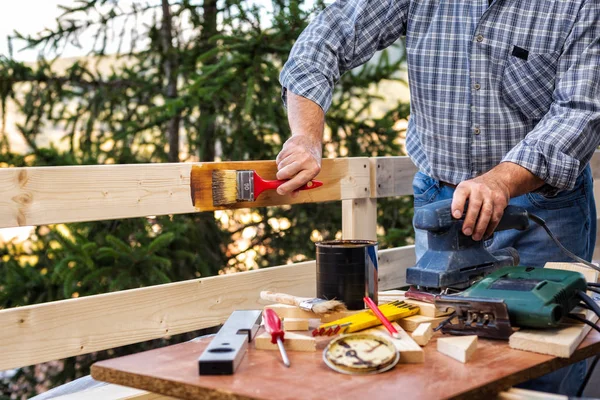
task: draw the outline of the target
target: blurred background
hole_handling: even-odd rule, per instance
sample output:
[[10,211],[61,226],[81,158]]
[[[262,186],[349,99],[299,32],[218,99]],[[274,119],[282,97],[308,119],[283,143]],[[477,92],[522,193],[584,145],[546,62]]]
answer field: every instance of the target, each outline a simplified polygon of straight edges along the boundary
[[[5,4],[0,20],[0,167],[152,163],[274,159],[290,133],[277,77],[296,38],[326,2],[309,0],[25,0]],[[341,237],[341,204],[331,203],[116,220],[97,222],[0,229],[0,309],[285,264],[314,258],[314,241]],[[403,143],[409,110],[403,43],[399,41],[362,67],[344,75],[337,86],[326,127],[324,157],[404,155]],[[89,373],[89,366],[96,360],[186,340],[198,332],[0,373],[0,399],[23,399]],[[378,232],[381,249],[412,243],[412,197],[398,197],[378,201]]]

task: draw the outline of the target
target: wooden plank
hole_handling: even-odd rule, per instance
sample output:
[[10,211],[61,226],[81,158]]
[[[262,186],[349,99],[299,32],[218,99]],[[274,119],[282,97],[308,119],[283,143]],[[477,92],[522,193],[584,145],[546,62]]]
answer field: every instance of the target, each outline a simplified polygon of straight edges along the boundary
[[0,168],[0,220],[0,227],[9,227],[136,217],[152,215],[186,213],[195,211],[191,203],[189,187],[191,164],[179,163],[174,164],[101,165],[93,166],[6,168]]
[[406,286],[406,270],[410,267],[414,266],[416,261],[414,245],[382,250],[378,251],[379,271],[379,290],[381,291],[400,288]]
[[[77,166],[55,167],[0,168],[0,223],[0,228],[7,227],[100,220],[195,212],[191,198],[190,177],[193,165],[208,171],[217,168],[249,168],[258,170],[267,178],[272,178],[276,169],[275,161],[253,161],[249,162],[195,164],[189,163]],[[325,182],[325,187],[301,193],[298,197],[280,196],[272,192],[261,195],[257,201],[252,203],[238,203],[229,208],[257,207],[269,205],[290,204],[370,197],[370,179],[367,158],[323,159],[323,169],[317,178]],[[210,193],[210,204],[201,210],[214,210]],[[204,182],[211,186],[211,177]]]
[[309,319],[293,318],[284,318],[282,322],[283,327],[284,331],[307,331],[309,328]]
[[149,392],[124,386],[109,384],[74,393],[52,398],[55,400],[176,400],[176,398],[159,394]]
[[401,157],[375,157],[370,159],[375,172],[371,187],[371,196],[376,198],[406,195],[413,195],[412,185],[412,181],[417,169],[408,156]]
[[[186,281],[168,284],[9,309],[0,310],[0,370],[19,367],[107,349],[218,325],[226,320],[234,309],[262,309],[266,302],[260,300],[260,290],[273,290],[299,296],[312,297],[316,295],[316,283],[315,261],[309,261],[292,265]],[[379,264],[380,290],[393,289],[388,284],[403,284],[404,270],[398,266],[395,257],[387,258],[386,254],[404,254],[404,250],[381,250],[382,257]]]
[[206,163],[194,165],[191,172],[191,194],[196,211],[209,211],[228,208],[242,208],[329,201],[360,198],[366,198],[370,196],[370,181],[369,160],[365,157],[358,158],[346,158],[324,159],[322,163],[322,169],[315,179],[321,181],[325,184],[317,189],[299,192],[297,197],[279,195],[274,191],[267,191],[262,194],[253,202],[241,202],[224,206],[213,207],[212,192],[212,171],[216,169],[243,170],[255,170],[263,179],[276,179],[277,167],[275,161],[249,161]]
[[447,316],[433,318],[420,315],[414,315],[409,317],[398,320],[398,322],[403,329],[409,332],[414,332],[421,324],[426,323],[430,323],[433,329],[439,326],[439,324],[448,318]]
[[348,240],[352,239],[369,240],[377,240],[377,208],[376,199],[366,198],[362,199],[342,200],[342,238]]
[[566,396],[536,391],[524,389],[512,388],[507,391],[499,393],[497,399],[498,400],[567,400],[570,399]]
[[[476,357],[465,365],[437,352],[435,342],[441,336],[437,332],[429,346],[423,347],[425,362],[418,364],[403,364],[385,373],[362,377],[352,377],[332,371],[322,362],[322,352],[289,352],[292,368],[287,368],[281,363],[279,353],[255,350],[252,345],[233,376],[207,376],[198,379],[196,359],[209,342],[208,338],[96,363],[92,368],[92,376],[96,379],[119,384],[127,384],[137,388],[186,399],[212,400],[229,399],[303,399],[374,398],[405,398],[413,400],[428,399],[461,398],[479,399],[492,398],[497,393],[517,384],[543,375],[596,354],[600,351],[600,333],[592,332],[585,340],[571,359],[561,359],[546,355],[531,353],[510,349],[505,341],[480,339]],[[319,343],[316,348],[322,349]]]

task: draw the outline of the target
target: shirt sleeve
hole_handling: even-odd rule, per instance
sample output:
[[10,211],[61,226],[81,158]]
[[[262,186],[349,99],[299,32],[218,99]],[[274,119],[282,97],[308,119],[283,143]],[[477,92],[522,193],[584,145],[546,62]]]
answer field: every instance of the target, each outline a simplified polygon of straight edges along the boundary
[[592,157],[600,142],[600,5],[598,1],[590,0],[581,8],[572,30],[564,45],[558,68],[565,72],[555,86],[551,107],[534,129],[504,157],[503,161],[508,161],[520,165],[545,181],[546,185],[541,188],[540,193],[552,196],[563,190],[573,190],[577,178]]
[[386,48],[396,41],[400,36],[405,34],[409,0],[338,0],[329,6],[316,17],[302,33],[293,47],[289,57],[280,75],[280,82],[283,87],[283,100],[285,105],[287,90],[313,101],[326,112],[330,106],[334,85],[343,73],[368,61],[376,51]]

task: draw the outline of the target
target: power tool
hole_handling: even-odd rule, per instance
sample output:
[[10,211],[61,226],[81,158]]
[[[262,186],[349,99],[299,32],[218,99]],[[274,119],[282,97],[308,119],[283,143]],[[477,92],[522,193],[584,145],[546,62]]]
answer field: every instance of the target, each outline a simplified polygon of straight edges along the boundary
[[[484,245],[484,241],[477,241],[462,233],[464,218],[456,219],[451,214],[451,199],[429,204],[414,211],[414,228],[427,230],[428,249],[415,266],[407,269],[406,282],[424,289],[443,289],[447,288],[464,289],[482,277],[502,267],[518,265],[520,260],[517,251],[513,248],[507,248],[492,252],[488,251]],[[526,230],[529,225],[528,213],[524,208],[515,206],[508,206],[505,210],[502,218],[495,231],[511,229]]]
[[[464,218],[454,219],[451,213],[451,199],[430,204],[415,211],[414,226],[427,231],[428,249],[415,266],[407,269],[407,282],[414,286],[406,293],[407,297],[434,302],[438,308],[454,311],[449,318],[437,328],[446,333],[462,335],[475,334],[482,337],[506,339],[513,333],[513,326],[534,328],[555,327],[566,315],[577,320],[580,316],[569,314],[571,310],[583,302],[583,306],[592,309],[600,315],[600,307],[585,293],[586,289],[600,292],[595,283],[587,284],[582,274],[577,272],[518,266],[520,257],[513,247],[490,252],[486,249],[483,241],[476,241],[462,233]],[[510,229],[526,230],[531,220],[543,227],[552,239],[563,252],[573,259],[599,271],[599,267],[575,255],[562,246],[546,225],[545,221],[520,207],[507,206],[495,232]],[[457,295],[447,295],[451,291],[460,291]]]

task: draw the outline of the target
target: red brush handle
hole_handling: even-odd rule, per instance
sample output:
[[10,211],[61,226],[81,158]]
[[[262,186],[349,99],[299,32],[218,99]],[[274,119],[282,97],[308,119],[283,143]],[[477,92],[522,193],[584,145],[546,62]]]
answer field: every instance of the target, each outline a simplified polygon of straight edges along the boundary
[[284,332],[281,327],[281,321],[275,311],[267,308],[263,310],[263,321],[266,331],[271,334],[271,341],[274,345],[277,341],[277,339],[281,339],[282,343],[284,340]]
[[[254,173],[254,198],[256,199],[263,191],[268,190],[272,190],[276,189],[280,186],[289,180],[265,180],[259,176],[255,171]],[[323,185],[323,182],[313,180],[295,190],[308,190],[317,188]]]
[[367,296],[365,296],[363,300],[372,311],[386,328],[393,337],[396,337],[398,334],[398,332],[384,314],[379,310],[378,306],[374,303],[372,299]]

